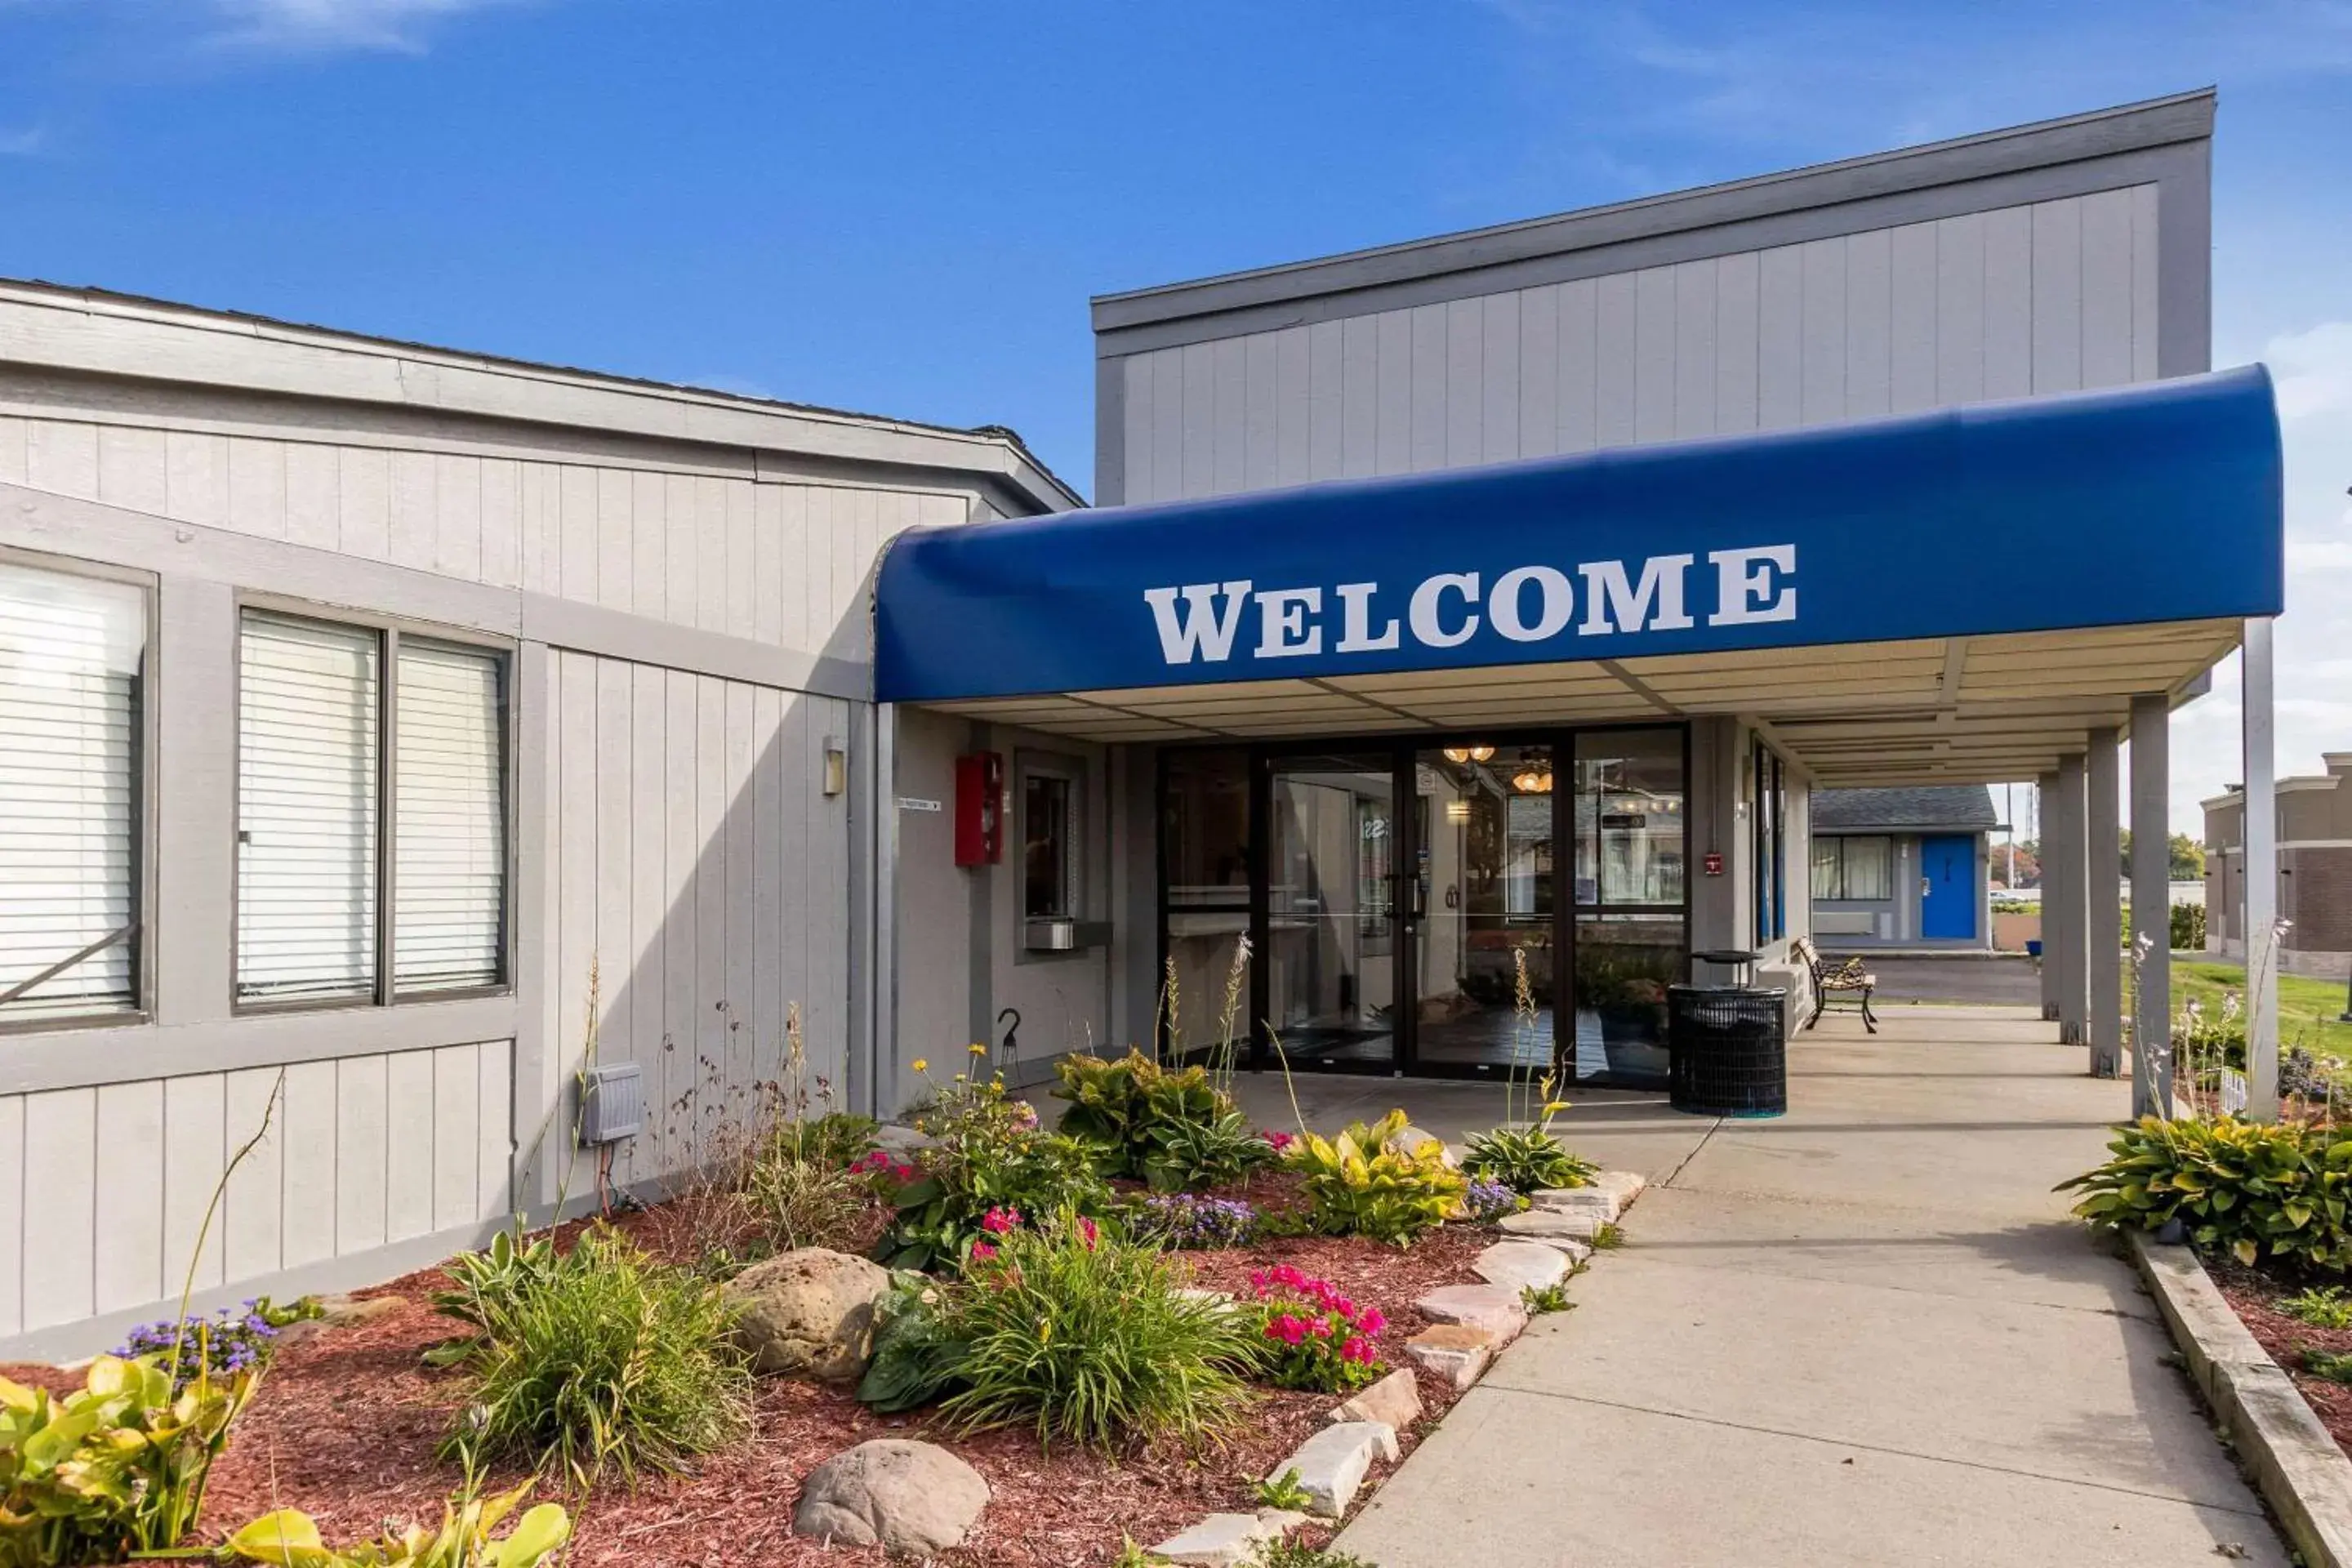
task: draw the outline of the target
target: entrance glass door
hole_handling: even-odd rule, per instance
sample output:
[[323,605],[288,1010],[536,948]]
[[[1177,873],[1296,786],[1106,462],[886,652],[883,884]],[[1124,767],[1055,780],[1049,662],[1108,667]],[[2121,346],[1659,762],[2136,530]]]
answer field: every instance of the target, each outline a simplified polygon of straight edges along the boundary
[[1384,749],[1281,755],[1271,760],[1264,981],[1267,996],[1263,1016],[1294,1064],[1389,1067],[1398,1060],[1399,959],[1405,938],[1399,907],[1396,754]]
[[1549,744],[1496,745],[1467,742],[1415,753],[1414,769],[1419,918],[1414,931],[1415,1065],[1433,1070],[1547,1068],[1553,1063],[1557,932],[1553,847],[1555,836],[1554,748]]

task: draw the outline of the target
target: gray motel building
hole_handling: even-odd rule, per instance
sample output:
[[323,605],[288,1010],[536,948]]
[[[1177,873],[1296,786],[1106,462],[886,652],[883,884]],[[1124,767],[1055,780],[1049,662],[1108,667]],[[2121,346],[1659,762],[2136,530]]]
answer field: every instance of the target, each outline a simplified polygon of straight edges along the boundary
[[[2284,608],[2278,432],[2266,373],[2209,363],[2210,91],[1688,192],[1094,300],[1097,504],[1090,508],[1005,429],[957,430],[509,361],[80,289],[0,282],[0,1358],[89,1352],[170,1308],[192,1265],[200,1305],[380,1281],[592,1194],[591,1161],[647,1194],[698,1159],[695,1127],[781,1073],[792,1016],[837,1104],[888,1115],[975,1040],[1024,1084],[1069,1050],[1216,1046],[1229,977],[1243,1060],[1312,1071],[1488,1077],[1555,1062],[1576,1082],[1657,1082],[1667,984],[1753,980],[1809,1016],[1812,793],[2039,780],[2045,795],[2046,1006],[2096,1073],[2116,1071],[2126,1020],[2116,930],[2118,826],[2136,826],[2135,908],[2164,911],[2167,718],[2233,649],[2247,658],[2244,865],[2270,864],[2269,621]],[[635,1134],[575,1150],[580,1079],[636,1072]],[[268,1113],[269,1129],[198,1241],[215,1181]],[[2276,879],[2247,875],[2252,930]]]

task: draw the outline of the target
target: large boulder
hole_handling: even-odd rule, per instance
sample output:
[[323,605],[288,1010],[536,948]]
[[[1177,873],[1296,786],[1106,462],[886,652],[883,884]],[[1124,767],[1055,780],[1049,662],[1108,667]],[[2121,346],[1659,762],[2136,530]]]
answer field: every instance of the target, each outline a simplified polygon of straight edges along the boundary
[[926,1554],[946,1551],[961,1542],[991,1499],[990,1487],[974,1468],[947,1450],[921,1441],[877,1438],[859,1445],[820,1465],[808,1476],[793,1517],[793,1534],[832,1542]]
[[862,1377],[872,1357],[878,1307],[892,1289],[890,1273],[872,1261],[819,1247],[791,1251],[748,1268],[725,1287],[725,1298],[737,1315],[738,1331],[761,1372],[806,1376],[826,1382],[853,1383]]

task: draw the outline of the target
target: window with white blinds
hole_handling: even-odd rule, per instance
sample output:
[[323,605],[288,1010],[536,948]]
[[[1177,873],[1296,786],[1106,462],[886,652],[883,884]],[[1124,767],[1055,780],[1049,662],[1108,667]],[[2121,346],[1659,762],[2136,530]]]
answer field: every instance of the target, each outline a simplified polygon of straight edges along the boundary
[[501,678],[504,661],[492,653],[403,638],[397,650],[394,770],[394,991],[403,994],[496,984],[501,978],[504,945],[505,803]]
[[236,993],[246,1002],[368,999],[375,994],[379,868],[380,633],[248,612],[242,622],[239,678]]
[[[244,620],[240,708],[237,995],[247,1005],[404,999],[500,984],[506,980],[506,658],[491,650],[407,636],[394,628],[338,625],[251,610]],[[380,918],[388,886],[390,919]]]
[[138,586],[0,562],[0,1025],[135,1009],[139,1004],[142,705],[148,597]]

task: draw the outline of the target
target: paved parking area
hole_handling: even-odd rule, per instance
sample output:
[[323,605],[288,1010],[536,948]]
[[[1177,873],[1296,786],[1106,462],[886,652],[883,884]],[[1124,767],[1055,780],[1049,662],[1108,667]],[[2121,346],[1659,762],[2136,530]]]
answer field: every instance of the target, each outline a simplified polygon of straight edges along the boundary
[[[2169,1342],[2127,1266],[2095,1245],[2049,1187],[2100,1157],[2105,1124],[2126,1113],[2128,1085],[2084,1078],[2080,1052],[2054,1045],[2054,1027],[2021,1010],[1925,1007],[1895,1010],[1874,1039],[1849,1017],[1829,1020],[1793,1048],[1790,1115],[1752,1123],[1687,1118],[1642,1096],[1588,1096],[1562,1120],[1575,1146],[1608,1164],[1641,1169],[1656,1184],[1630,1214],[1627,1243],[1573,1284],[1576,1310],[1539,1320],[1366,1507],[1339,1544],[1386,1568],[1879,1568],[1893,1563],[2201,1568],[2221,1560],[2285,1568],[2287,1556],[2167,1354]],[[1495,1118],[1499,1092],[1488,1087],[1315,1079],[1300,1084],[1302,1109],[1315,1123],[1403,1102],[1429,1130],[1449,1138]],[[1278,1078],[1249,1082],[1250,1110],[1270,1122],[1288,1115]]]
[[2039,1009],[2040,980],[2033,961],[2021,955],[1931,957],[1864,953],[1864,962],[1880,981],[1875,1004],[1926,1002],[2013,1005]]

